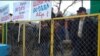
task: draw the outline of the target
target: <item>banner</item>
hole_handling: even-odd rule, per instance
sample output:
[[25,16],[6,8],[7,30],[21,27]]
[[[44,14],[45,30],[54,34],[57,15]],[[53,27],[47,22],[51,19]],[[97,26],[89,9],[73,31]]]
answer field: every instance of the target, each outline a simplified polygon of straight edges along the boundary
[[0,7],[0,23],[10,22],[9,21],[11,20],[9,14],[9,5],[5,5],[7,6]]
[[20,1],[22,2],[17,2],[13,4],[13,21],[23,21],[30,20],[30,13],[31,15],[30,10],[30,1]]
[[31,10],[31,20],[39,20],[50,19],[51,17],[51,4],[52,6],[51,1],[42,0],[44,1],[40,0],[42,1],[34,0],[36,1],[32,1],[31,8],[32,12]]

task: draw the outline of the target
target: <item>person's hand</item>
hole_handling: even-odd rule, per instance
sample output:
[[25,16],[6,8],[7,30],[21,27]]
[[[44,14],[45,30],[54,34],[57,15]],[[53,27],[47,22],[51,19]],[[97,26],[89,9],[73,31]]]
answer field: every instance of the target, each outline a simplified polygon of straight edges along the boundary
[[77,35],[79,36],[77,37],[80,37],[81,39],[82,35],[79,31]]

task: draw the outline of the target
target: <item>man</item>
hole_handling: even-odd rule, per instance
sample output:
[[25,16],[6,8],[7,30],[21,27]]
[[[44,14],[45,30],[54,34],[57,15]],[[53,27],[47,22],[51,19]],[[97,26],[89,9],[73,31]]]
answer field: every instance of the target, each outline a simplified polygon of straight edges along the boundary
[[[92,18],[90,17],[84,17],[80,19],[79,23],[78,32],[78,36],[81,40],[81,45],[80,43],[81,49],[81,55],[84,56],[96,56],[96,42],[97,38],[96,40],[97,36],[96,33],[97,35],[97,25],[94,23]],[[76,11],[80,14],[78,15],[86,15],[87,13],[86,14],[86,9],[84,7],[80,7],[78,11]]]
[[62,27],[59,21],[55,21],[55,26],[54,35],[55,33],[54,38],[54,56],[57,56],[58,49],[60,51],[61,55],[62,56],[64,56],[64,48],[62,43],[64,39],[65,41],[65,33],[63,25]]
[[41,33],[40,37],[41,36],[40,42],[40,46],[41,52],[40,50],[41,56],[49,56],[49,52],[50,40],[50,29],[48,21],[42,21],[41,24]]
[[[64,24],[65,20],[55,20],[54,23],[55,21],[54,26],[55,30],[54,31],[54,56],[57,56],[57,52],[60,51],[61,55],[62,56],[64,56],[64,51],[63,42],[66,38],[65,37],[65,31]],[[61,12],[58,12],[57,17],[63,17],[63,16]]]
[[78,38],[77,33],[78,29],[79,19],[70,19],[72,20],[68,20],[68,27],[67,27],[69,34],[69,39],[71,40],[72,48],[73,46],[72,56],[79,56],[80,54],[79,45],[80,47],[80,38]]
[[[72,56],[96,56],[96,42],[97,34],[96,36],[97,32],[97,29],[96,31],[97,27],[96,25],[90,17],[81,17],[80,20],[78,19],[71,21],[69,27],[70,37],[72,41],[73,49]],[[77,10],[78,15],[86,15],[87,13],[86,14],[86,9],[84,7],[80,7],[78,11]]]
[[52,11],[55,9],[52,8],[51,14],[51,18],[55,18],[55,13]]

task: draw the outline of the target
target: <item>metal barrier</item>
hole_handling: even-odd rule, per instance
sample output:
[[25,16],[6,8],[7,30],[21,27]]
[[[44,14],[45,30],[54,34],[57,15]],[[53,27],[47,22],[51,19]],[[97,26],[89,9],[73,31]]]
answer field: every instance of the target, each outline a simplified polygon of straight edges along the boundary
[[[7,44],[11,45],[11,52],[8,54],[11,56],[100,56],[100,42],[99,44],[100,38],[100,34],[99,36],[100,30],[100,14],[92,14],[90,15],[74,16],[66,17],[54,18],[50,20],[41,20],[40,19],[41,23],[29,23],[33,21],[31,21],[23,23],[19,24],[21,23],[9,23],[8,26],[7,40]],[[83,19],[83,21],[79,21],[81,20]],[[15,32],[17,33],[14,33]]]
[[[55,24],[54,29],[55,27],[57,28],[53,31],[55,32],[54,39],[54,56],[64,56],[68,55],[66,56],[72,56],[70,55],[75,56],[97,56],[97,39],[98,41],[97,37],[98,31],[97,32],[98,24],[98,18],[97,20],[98,16],[96,15],[91,15],[93,16],[89,15],[91,16],[78,16],[74,17],[74,16],[66,18],[65,20],[65,18],[61,19],[58,19],[58,18],[54,20],[54,26]],[[69,43],[69,46],[68,44],[66,45],[71,47],[69,48],[68,48],[65,46],[64,46],[63,42],[65,43]],[[62,28],[66,26],[64,25],[67,20],[67,22],[68,24],[66,28]],[[66,32],[66,33],[63,32],[67,31]],[[66,39],[66,40],[63,39],[67,38]],[[68,36],[65,35],[67,34]],[[58,55],[57,54],[58,51]],[[72,54],[69,54],[70,53]]]
[[20,30],[21,28],[20,35],[20,41],[18,41],[18,33],[19,27],[19,23],[8,23],[8,25],[7,30],[8,28],[7,35],[8,33],[7,38],[7,42],[6,43],[11,46],[10,49],[9,56],[22,56],[22,53],[24,49],[23,48],[23,40],[26,39],[22,37],[25,35],[22,34],[23,32],[22,33],[23,29],[21,26]]

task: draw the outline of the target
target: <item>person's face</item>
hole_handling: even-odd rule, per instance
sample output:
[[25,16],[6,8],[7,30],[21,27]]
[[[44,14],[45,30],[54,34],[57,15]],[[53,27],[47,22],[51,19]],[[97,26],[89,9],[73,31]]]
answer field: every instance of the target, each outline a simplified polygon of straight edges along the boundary
[[47,23],[43,22],[45,23],[41,23],[43,24],[41,25],[43,28],[48,26]]
[[87,14],[83,11],[81,12],[77,12],[77,15],[83,15]]
[[59,28],[60,25],[59,22],[55,22],[54,25],[55,29]]

